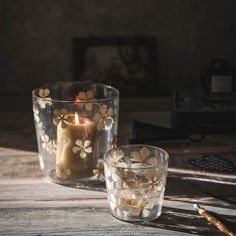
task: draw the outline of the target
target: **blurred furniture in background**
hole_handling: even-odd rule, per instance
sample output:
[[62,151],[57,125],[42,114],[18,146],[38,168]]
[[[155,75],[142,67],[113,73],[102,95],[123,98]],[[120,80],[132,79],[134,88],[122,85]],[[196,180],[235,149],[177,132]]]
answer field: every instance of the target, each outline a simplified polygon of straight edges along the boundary
[[207,133],[234,133],[236,130],[236,93],[209,93],[202,91],[173,91],[173,100],[172,125],[173,127],[206,134]]

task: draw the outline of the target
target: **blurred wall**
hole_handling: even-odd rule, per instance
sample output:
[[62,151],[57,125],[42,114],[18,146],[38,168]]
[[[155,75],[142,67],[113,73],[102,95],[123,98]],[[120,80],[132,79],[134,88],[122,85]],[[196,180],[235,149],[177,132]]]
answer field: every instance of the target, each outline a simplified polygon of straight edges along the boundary
[[23,95],[30,94],[33,88],[47,82],[73,79],[72,66],[72,38],[91,35],[100,36],[127,36],[140,35],[155,36],[158,46],[158,75],[159,85],[157,89],[157,95],[169,95],[173,88],[195,88],[200,86],[199,72],[201,68],[210,64],[213,57],[225,57],[235,66],[236,60],[235,55],[236,27],[236,0],[147,0],[97,0],[93,1],[89,0],[0,0],[0,27],[0,42],[1,46],[0,53],[1,71],[1,91],[10,95]]

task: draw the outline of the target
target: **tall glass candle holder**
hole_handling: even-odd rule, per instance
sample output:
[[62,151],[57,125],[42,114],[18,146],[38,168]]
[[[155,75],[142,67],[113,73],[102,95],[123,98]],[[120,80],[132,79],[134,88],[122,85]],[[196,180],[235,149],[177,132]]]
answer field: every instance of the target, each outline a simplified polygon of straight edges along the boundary
[[106,184],[108,196],[108,200],[111,213],[116,218],[127,221],[151,221],[159,217],[161,214],[165,188],[168,164],[168,159],[169,157],[167,152],[157,147],[145,145],[140,145],[125,145],[111,150],[106,153],[104,157],[104,161]]
[[49,84],[33,90],[33,108],[38,148],[38,153],[40,166],[44,175],[54,182],[62,184],[73,184],[81,186],[93,186],[94,183],[101,182],[103,174],[103,166],[102,159],[105,152],[110,149],[116,146],[116,142],[118,123],[119,101],[119,91],[113,87],[99,83],[85,82],[57,82],[59,83]]

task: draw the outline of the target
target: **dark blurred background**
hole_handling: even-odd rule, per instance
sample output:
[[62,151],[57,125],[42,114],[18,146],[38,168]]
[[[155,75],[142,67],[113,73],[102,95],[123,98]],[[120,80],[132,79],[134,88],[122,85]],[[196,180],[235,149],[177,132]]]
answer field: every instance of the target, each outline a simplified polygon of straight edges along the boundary
[[223,58],[228,61],[232,70],[236,67],[236,16],[236,0],[204,0],[199,1],[193,0],[151,0],[147,1],[139,0],[121,0],[117,1],[103,0],[96,1],[80,0],[0,0],[0,76],[1,108],[6,110],[14,107],[27,107],[31,102],[31,90],[36,87],[49,82],[75,79],[73,63],[73,39],[85,38],[91,35],[102,38],[117,37],[132,37],[136,35],[155,38],[157,45],[156,75],[155,92],[152,96],[156,97],[171,96],[173,89],[180,90],[190,90],[201,89],[201,73],[203,68],[211,66],[212,59]]

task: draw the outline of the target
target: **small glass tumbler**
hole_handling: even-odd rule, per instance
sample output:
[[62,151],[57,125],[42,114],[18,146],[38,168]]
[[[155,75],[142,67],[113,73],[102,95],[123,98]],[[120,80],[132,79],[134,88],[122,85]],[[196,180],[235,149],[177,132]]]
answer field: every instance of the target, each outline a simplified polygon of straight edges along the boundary
[[119,97],[119,91],[111,86],[98,83],[73,81],[75,82],[60,82],[49,84],[33,90],[33,108],[37,139],[40,165],[44,175],[53,181],[62,184],[78,184],[82,186],[90,185],[93,181],[98,182],[102,179],[103,169],[102,159],[105,152],[110,149],[116,146],[116,142],[118,123]]
[[138,145],[125,145],[108,151],[104,156],[104,161],[106,184],[108,194],[108,198],[111,214],[116,218],[127,221],[151,221],[157,218],[161,215],[162,207],[162,203],[163,203],[169,156],[167,152],[157,147],[137,144]]

